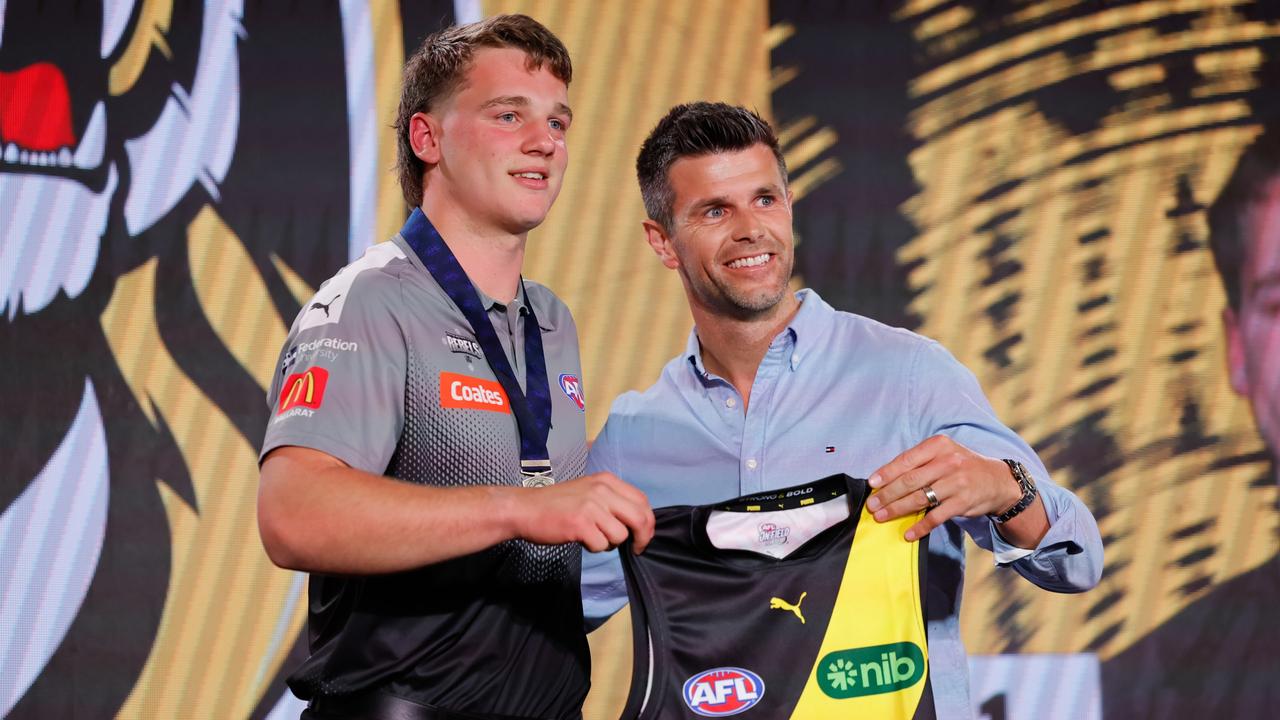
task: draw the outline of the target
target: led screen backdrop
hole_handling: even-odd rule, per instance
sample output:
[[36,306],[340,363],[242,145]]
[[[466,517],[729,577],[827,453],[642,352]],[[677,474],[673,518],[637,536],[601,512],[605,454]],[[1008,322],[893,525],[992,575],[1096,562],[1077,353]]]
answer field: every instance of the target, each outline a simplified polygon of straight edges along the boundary
[[[552,286],[573,309],[581,331],[590,433],[598,430],[616,393],[649,385],[664,361],[681,348],[690,323],[678,280],[653,259],[639,232],[642,212],[631,169],[640,140],[671,104],[694,99],[724,100],[757,108],[778,126],[796,190],[797,284],[813,286],[835,305],[937,337],[977,374],[1000,414],[1095,511],[1108,546],[1103,585],[1085,596],[1050,596],[970,556],[963,631],[975,657],[974,705],[990,717],[1162,714],[1202,700],[1231,714],[1233,681],[1278,655],[1266,636],[1217,638],[1217,621],[1241,607],[1228,602],[1267,584],[1276,558],[1275,476],[1247,405],[1228,385],[1221,316],[1226,301],[1207,246],[1206,209],[1261,126],[1279,121],[1280,6],[1247,0],[950,2],[342,2],[332,3],[0,0],[0,613],[0,717],[239,717],[296,714],[279,678],[298,657],[306,603],[304,576],[272,568],[259,547],[254,516],[257,450],[268,414],[264,396],[288,324],[319,283],[403,221],[390,127],[405,49],[453,19],[522,10],[561,35],[575,57],[570,175],[549,221],[532,235],[527,274]],[[587,717],[616,717],[631,667],[626,613],[592,636],[595,681]],[[1020,690],[1013,671],[1038,673],[1034,686],[1069,684],[1058,694]]]

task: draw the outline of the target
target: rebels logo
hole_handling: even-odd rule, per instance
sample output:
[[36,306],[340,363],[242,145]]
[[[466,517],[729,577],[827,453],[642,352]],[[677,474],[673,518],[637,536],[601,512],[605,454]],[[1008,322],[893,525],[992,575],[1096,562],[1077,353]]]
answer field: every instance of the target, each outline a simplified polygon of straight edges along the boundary
[[498,382],[446,372],[440,372],[440,401],[442,407],[449,408],[485,410],[510,414],[510,406],[506,395]]
[[722,667],[705,671],[688,679],[683,686],[683,698],[687,706],[694,712],[702,716],[717,717],[734,715],[745,711],[757,704],[764,697],[765,687],[761,677],[749,670],[733,667]]
[[576,375],[570,374],[561,374],[559,377],[559,384],[565,395],[575,403],[581,413],[585,410],[585,399],[582,390],[580,381]]

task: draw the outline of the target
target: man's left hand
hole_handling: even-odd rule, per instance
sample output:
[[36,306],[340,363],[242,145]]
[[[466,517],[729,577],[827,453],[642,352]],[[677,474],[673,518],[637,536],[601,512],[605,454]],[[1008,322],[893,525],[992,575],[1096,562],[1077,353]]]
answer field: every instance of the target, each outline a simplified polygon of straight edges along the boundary
[[[880,523],[928,509],[923,518],[906,532],[905,539],[912,542],[924,536],[952,517],[978,517],[1005,512],[1022,497],[1021,489],[1005,462],[975,453],[946,436],[936,435],[905,451],[871,475],[868,482],[876,492],[867,500],[867,508]],[[1030,533],[1016,532],[1008,540],[1017,545],[1033,547],[1049,526],[1038,496],[1027,519],[1044,519]],[[931,494],[939,503],[929,510]]]

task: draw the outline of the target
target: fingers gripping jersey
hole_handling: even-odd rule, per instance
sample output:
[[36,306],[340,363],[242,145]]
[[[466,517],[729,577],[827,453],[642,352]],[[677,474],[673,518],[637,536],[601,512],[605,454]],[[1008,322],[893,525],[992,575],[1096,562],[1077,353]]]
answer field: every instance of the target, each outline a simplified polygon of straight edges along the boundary
[[865,509],[866,480],[837,475],[810,484],[743,498],[712,506],[658,508],[655,536],[643,555],[621,551],[632,607],[636,668],[623,718],[657,719],[731,716],[767,719],[934,718],[923,610],[925,540],[909,544],[902,536],[920,515],[878,524]]

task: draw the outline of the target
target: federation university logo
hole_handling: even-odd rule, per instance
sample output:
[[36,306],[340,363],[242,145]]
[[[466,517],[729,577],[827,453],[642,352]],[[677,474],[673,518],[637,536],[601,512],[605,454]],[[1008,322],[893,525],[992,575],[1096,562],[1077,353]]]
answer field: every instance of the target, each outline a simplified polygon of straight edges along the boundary
[[682,695],[687,706],[694,712],[702,716],[719,717],[734,715],[744,712],[760,702],[764,695],[765,685],[759,675],[748,670],[734,667],[722,667],[705,671],[689,678],[684,684]]
[[581,383],[576,375],[566,373],[559,376],[559,384],[564,394],[574,402],[580,412],[585,412],[585,399],[582,390]]

